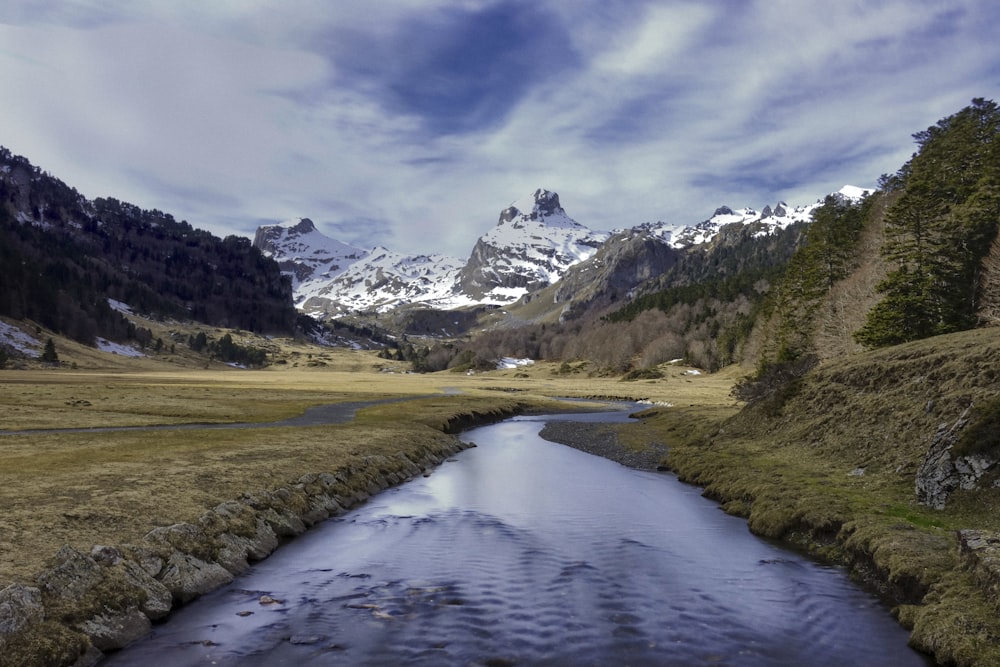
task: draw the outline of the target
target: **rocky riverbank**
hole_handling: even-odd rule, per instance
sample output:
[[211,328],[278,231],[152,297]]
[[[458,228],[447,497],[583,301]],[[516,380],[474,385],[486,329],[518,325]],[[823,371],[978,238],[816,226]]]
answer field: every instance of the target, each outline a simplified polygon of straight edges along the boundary
[[605,424],[564,421],[547,422],[539,434],[545,440],[569,446],[575,449],[606,458],[632,468],[644,470],[663,470],[662,461],[669,451],[666,446],[656,443],[649,444],[644,448],[632,448],[622,442],[614,426]]
[[66,546],[55,557],[55,566],[39,575],[35,587],[17,583],[0,591],[0,667],[15,667],[71,665],[78,667],[94,666],[106,652],[119,649],[150,632],[152,622],[166,617],[171,610],[227,583],[275,550],[282,541],[293,538],[320,521],[341,514],[379,492],[421,474],[467,446],[455,437],[441,436],[438,446],[424,451],[421,455],[369,456],[362,463],[331,472],[305,475],[291,484],[268,491],[257,491],[218,505],[191,523],[181,523],[154,529],[135,544],[96,546],[87,554]]

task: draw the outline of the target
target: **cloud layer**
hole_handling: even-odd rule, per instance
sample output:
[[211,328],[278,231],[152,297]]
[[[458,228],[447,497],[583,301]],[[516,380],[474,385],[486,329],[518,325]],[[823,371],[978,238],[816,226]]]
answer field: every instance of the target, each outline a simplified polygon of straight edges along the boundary
[[593,228],[608,229],[656,219],[688,224],[704,219],[720,204],[761,206],[779,199],[805,204],[847,183],[871,187],[881,173],[895,171],[914,150],[910,136],[979,97],[996,99],[1000,83],[1000,6],[990,0],[863,0],[833,3],[811,0],[641,1],[611,4],[600,0],[445,0],[236,2],[15,0],[0,7],[0,142],[91,197],[111,196],[165,211],[218,234],[252,234],[257,225],[300,216],[311,217],[325,233],[358,246],[382,244],[404,252],[443,252],[464,257],[505,206],[542,186],[557,191],[570,215]]

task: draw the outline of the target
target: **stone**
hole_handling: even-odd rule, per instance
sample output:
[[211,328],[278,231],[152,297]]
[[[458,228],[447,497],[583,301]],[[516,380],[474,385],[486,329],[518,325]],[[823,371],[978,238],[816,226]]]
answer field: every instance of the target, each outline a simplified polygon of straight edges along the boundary
[[92,548],[90,556],[99,564],[104,567],[111,567],[121,562],[124,557],[121,551],[115,547],[99,545]]
[[119,566],[126,583],[141,592],[138,609],[151,620],[156,620],[166,617],[171,611],[173,602],[171,592],[159,581],[152,576],[139,562],[132,560],[123,560]]
[[216,554],[216,561],[234,575],[239,575],[249,569],[249,555],[254,546],[252,540],[249,538],[224,532],[217,537],[222,546]]
[[0,642],[6,636],[14,634],[35,623],[41,622],[44,617],[44,608],[41,602],[41,592],[39,588],[32,587],[21,584],[13,584],[0,591]]
[[118,650],[139,639],[149,633],[152,627],[149,618],[137,608],[131,608],[123,612],[99,614],[79,624],[77,628],[88,635],[93,646],[102,651]]
[[234,578],[233,574],[217,563],[208,563],[192,555],[175,552],[168,559],[159,579],[164,586],[170,591],[174,599],[182,603],[186,603],[231,582]]
[[1000,533],[994,531],[973,529],[958,530],[959,546],[959,551],[963,564],[974,576],[979,586],[986,594],[987,599],[991,600],[996,608],[1000,612]]
[[128,544],[120,546],[123,554],[131,561],[140,566],[143,571],[151,577],[156,578],[163,568],[164,562],[162,557],[150,549],[142,546]]
[[57,566],[39,575],[38,582],[42,591],[57,597],[71,600],[83,598],[88,592],[101,583],[103,579],[101,566],[91,557],[83,554],[68,546],[64,546],[56,555]]
[[969,489],[976,488],[983,472],[993,465],[977,456],[952,457],[952,450],[962,430],[969,420],[970,405],[953,424],[941,423],[917,472],[915,480],[915,491],[918,502],[936,509],[944,509],[950,494],[959,488]]

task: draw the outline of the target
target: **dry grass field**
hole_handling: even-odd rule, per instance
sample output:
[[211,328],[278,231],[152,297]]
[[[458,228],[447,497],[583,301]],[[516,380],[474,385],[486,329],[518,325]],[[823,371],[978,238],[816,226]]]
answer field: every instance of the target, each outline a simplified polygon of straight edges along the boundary
[[[280,486],[307,473],[334,470],[373,454],[389,454],[445,437],[440,428],[457,413],[486,412],[498,406],[543,410],[567,409],[573,406],[552,397],[645,399],[662,405],[731,404],[728,393],[733,377],[722,375],[695,375],[680,367],[668,367],[664,380],[629,382],[590,376],[580,364],[568,370],[548,363],[472,375],[448,372],[424,375],[404,373],[405,366],[381,360],[370,352],[322,348],[283,348],[285,362],[260,370],[244,370],[186,360],[128,359],[60,343],[61,368],[0,371],[0,531],[0,588],[11,582],[29,582],[64,544],[86,552],[95,544],[120,544],[136,540],[152,528],[195,519],[207,509],[244,492]],[[99,430],[109,427],[142,427],[198,423],[211,424],[268,423],[300,415],[310,406],[407,396],[414,400],[363,409],[353,422],[335,426],[186,429]]]

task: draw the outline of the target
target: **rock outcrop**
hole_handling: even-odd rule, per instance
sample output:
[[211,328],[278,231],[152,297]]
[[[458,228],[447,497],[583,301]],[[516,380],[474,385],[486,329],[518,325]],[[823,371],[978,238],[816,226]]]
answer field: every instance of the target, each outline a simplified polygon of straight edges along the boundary
[[984,477],[998,462],[993,458],[977,454],[953,455],[953,449],[963,429],[969,421],[970,405],[952,425],[944,423],[939,426],[926,455],[917,473],[915,481],[915,491],[918,502],[936,509],[944,509],[949,496],[957,489],[971,490],[980,487]]

